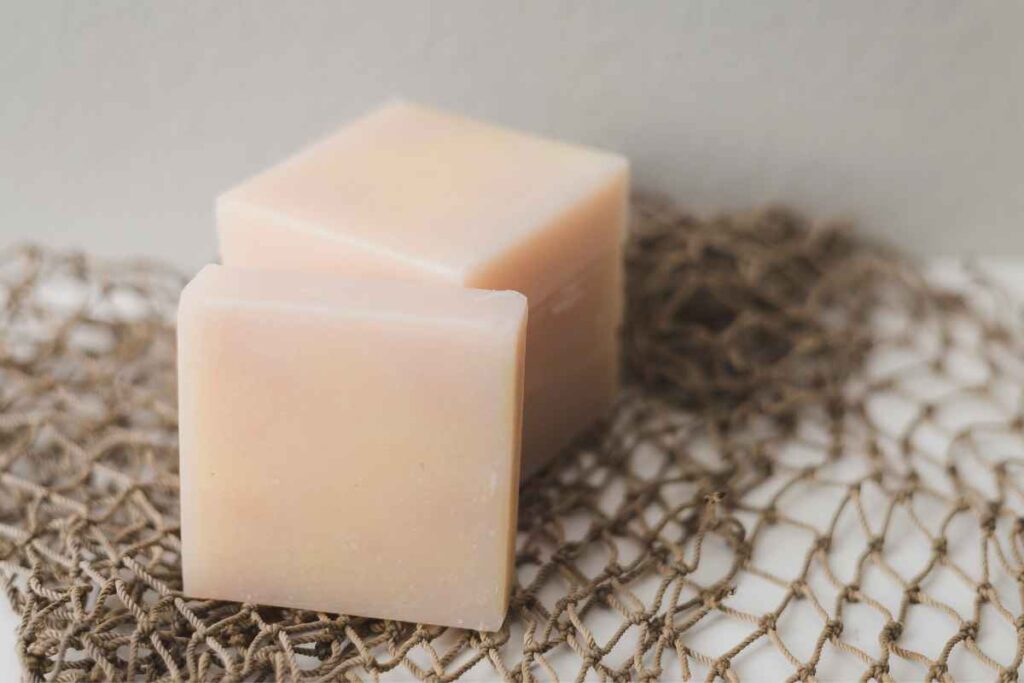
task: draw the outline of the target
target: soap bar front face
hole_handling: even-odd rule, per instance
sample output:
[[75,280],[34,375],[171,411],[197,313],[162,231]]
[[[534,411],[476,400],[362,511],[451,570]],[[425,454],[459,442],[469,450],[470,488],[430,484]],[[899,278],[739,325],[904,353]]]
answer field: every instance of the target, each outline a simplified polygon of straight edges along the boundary
[[[527,411],[523,460],[526,474],[543,466],[577,434],[602,415],[616,389],[617,350],[601,355],[612,367],[595,365],[598,352],[616,346],[621,314],[621,264],[628,195],[628,162],[618,155],[544,139],[412,104],[400,103],[378,109],[290,159],[229,190],[217,200],[217,219],[222,259],[227,265],[333,272],[347,276],[450,283],[484,289],[514,290],[527,295],[531,310],[527,363]],[[602,386],[602,399],[575,395],[573,387]],[[530,385],[549,388],[530,391]]]
[[518,480],[526,305],[521,294],[391,282],[351,281],[328,275],[267,272],[209,266],[184,290],[179,311],[179,367],[183,570],[185,591],[188,595],[489,630],[500,628],[506,610],[511,577]]

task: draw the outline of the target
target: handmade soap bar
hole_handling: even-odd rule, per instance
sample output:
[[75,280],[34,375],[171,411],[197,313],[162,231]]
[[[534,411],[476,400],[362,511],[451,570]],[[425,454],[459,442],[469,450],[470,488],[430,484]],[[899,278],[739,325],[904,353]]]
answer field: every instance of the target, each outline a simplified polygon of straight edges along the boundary
[[[469,287],[516,290],[528,296],[531,313],[527,358],[527,384],[524,467],[527,473],[543,465],[582,429],[606,411],[615,393],[617,353],[598,353],[615,345],[621,314],[621,253],[627,205],[628,163],[614,154],[541,139],[411,104],[401,103],[384,107],[351,124],[320,143],[220,196],[216,206],[222,258],[226,264],[251,267],[333,271],[350,276],[446,282]],[[576,388],[601,388],[598,395],[581,396]]]
[[178,323],[182,559],[185,592],[190,595],[490,630],[500,627],[507,607],[516,516],[527,306],[520,293],[385,281],[356,281],[332,275],[208,266],[183,290]]

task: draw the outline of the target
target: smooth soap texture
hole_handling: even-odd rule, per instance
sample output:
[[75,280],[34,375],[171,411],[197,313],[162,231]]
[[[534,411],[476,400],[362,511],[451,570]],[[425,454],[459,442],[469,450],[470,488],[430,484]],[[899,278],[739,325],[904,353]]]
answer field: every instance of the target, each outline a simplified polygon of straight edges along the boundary
[[[627,209],[629,166],[622,156],[539,138],[408,103],[397,103],[376,110],[294,157],[223,194],[216,204],[222,260],[229,265],[261,268],[329,271],[355,277],[451,283],[467,287],[519,291],[528,297],[530,308],[526,378],[524,472],[529,473],[544,465],[576,435],[609,409],[618,383],[605,381],[617,365],[617,336],[621,318],[621,261]],[[600,396],[578,394],[584,386],[600,387]],[[596,367],[598,355],[613,367]]]
[[[499,629],[507,609],[516,518],[527,307],[521,294],[386,281],[356,281],[325,274],[260,271],[208,265],[182,292],[178,323],[183,585],[188,595],[488,630]],[[266,553],[267,539],[273,539],[274,552]]]

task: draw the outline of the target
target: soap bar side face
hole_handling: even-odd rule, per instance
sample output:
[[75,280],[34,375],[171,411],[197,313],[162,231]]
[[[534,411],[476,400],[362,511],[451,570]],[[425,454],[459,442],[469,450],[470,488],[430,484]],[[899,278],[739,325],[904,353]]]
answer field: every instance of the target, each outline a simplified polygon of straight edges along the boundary
[[528,477],[541,469],[578,437],[594,427],[596,421],[609,416],[617,395],[619,386],[619,346],[616,340],[603,345],[571,362],[551,368],[546,377],[540,377],[532,386],[527,382],[524,395],[524,424],[522,452],[522,477]]
[[510,581],[518,481],[525,311],[522,300],[496,299],[494,315],[508,323],[481,325],[453,317],[450,307],[438,318],[348,313],[303,301],[293,306],[246,301],[238,292],[193,290],[183,297],[179,318],[183,572],[186,592],[192,595],[494,630],[504,618]]
[[551,379],[551,372],[562,365],[580,360],[617,339],[622,320],[624,300],[621,253],[614,251],[604,255],[575,273],[567,276],[558,288],[542,299],[530,301],[530,318],[527,345],[527,387]]
[[551,216],[526,239],[490,259],[481,261],[466,277],[465,284],[479,288],[520,291],[532,302],[545,299],[583,268],[610,256],[620,261],[627,230],[629,182],[628,166],[624,161],[600,183],[593,186],[591,192]]

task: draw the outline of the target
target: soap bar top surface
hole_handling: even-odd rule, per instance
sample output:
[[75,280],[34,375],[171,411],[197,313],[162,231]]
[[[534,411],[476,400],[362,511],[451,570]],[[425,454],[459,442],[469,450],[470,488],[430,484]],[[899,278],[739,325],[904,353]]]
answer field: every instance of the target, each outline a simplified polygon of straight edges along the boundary
[[287,311],[311,312],[342,318],[363,318],[428,324],[432,322],[508,334],[511,328],[517,328],[526,306],[526,298],[517,292],[471,289],[431,283],[414,283],[396,280],[356,280],[318,272],[298,272],[250,269],[208,265],[186,286],[181,298],[197,296],[205,307],[221,305],[261,310],[280,309]]
[[208,265],[186,288],[180,301],[178,330],[183,586],[188,595],[471,628],[498,629],[507,610],[516,519],[527,307],[525,297],[515,292],[478,291],[440,284],[350,280],[327,274],[262,271]]
[[226,192],[218,199],[218,212],[242,210],[302,232],[313,233],[419,268],[453,282],[468,282],[472,274],[504,253],[523,244],[578,207],[581,201],[609,186],[626,187],[629,162],[615,154],[541,138],[402,101],[378,109],[286,161]]

